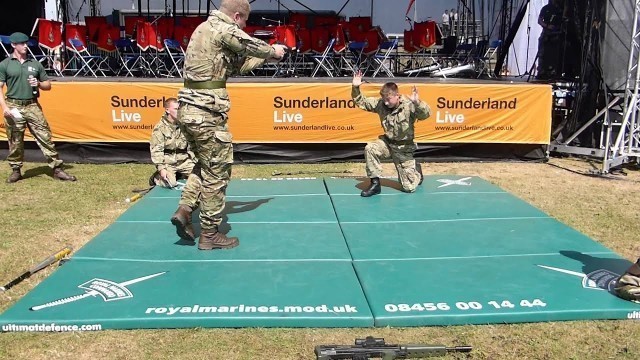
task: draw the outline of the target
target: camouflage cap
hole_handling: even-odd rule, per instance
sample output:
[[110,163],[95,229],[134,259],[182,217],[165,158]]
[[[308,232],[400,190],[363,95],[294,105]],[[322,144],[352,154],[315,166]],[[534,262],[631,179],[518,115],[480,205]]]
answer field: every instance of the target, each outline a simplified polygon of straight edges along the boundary
[[16,33],[11,34],[9,38],[11,42],[12,43],[16,44],[17,43],[24,43],[28,42],[29,38],[26,34],[19,32],[14,32]]

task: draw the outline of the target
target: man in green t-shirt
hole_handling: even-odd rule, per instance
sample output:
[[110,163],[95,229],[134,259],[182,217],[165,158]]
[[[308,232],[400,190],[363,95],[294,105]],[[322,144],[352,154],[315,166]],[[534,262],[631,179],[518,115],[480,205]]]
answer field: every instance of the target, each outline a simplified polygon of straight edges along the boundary
[[[22,33],[17,32],[10,35],[11,44],[14,52],[0,63],[0,95],[0,106],[3,112],[9,148],[7,159],[12,169],[12,173],[7,180],[8,183],[13,183],[22,179],[21,169],[24,157],[24,137],[25,129],[28,128],[47,160],[48,164],[53,170],[53,178],[64,181],[76,181],[76,177],[68,174],[62,169],[63,161],[59,159],[58,154],[51,139],[52,134],[48,123],[37,100],[40,90],[47,91],[51,89],[51,84],[42,65],[34,59],[28,57],[28,36]],[[5,84],[7,85],[7,93],[1,94]]]

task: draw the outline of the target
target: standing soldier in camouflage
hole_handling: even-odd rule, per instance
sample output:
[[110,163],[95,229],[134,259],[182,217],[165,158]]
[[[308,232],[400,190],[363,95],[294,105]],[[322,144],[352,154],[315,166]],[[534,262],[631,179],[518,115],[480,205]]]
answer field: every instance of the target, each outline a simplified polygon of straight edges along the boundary
[[[251,37],[243,31],[250,12],[249,0],[222,0],[219,10],[211,12],[207,20],[198,26],[193,33],[186,51],[184,67],[184,87],[177,93],[180,104],[178,112],[178,121],[186,136],[201,168],[199,175],[202,185],[200,219],[202,232],[199,239],[198,248],[204,250],[231,248],[239,244],[238,238],[229,238],[217,230],[223,219],[221,215],[224,208],[226,188],[230,179],[233,160],[232,137],[227,125],[230,102],[226,87],[226,79],[235,74],[248,72],[263,64],[266,59],[278,60],[284,56],[285,46],[275,44],[271,46],[260,40]],[[171,220],[179,233],[184,233],[183,229],[189,222],[191,212],[184,191],[178,207]],[[190,176],[186,186],[187,190],[197,185]]]
[[[173,188],[177,186],[177,179],[186,179],[192,176],[195,185],[187,189],[183,189],[187,207],[192,211],[197,208],[200,195],[200,178],[191,172],[200,170],[196,167],[195,156],[189,148],[188,143],[177,122],[178,102],[176,98],[170,98],[164,101],[165,112],[160,120],[153,129],[150,144],[151,159],[157,170],[152,177],[150,185],[155,185],[167,188]],[[178,227],[181,231],[178,235],[183,239],[191,241],[195,239],[190,217],[185,227]]]
[[52,135],[49,125],[45,118],[40,105],[37,100],[40,90],[47,91],[51,89],[51,84],[42,65],[34,59],[28,57],[28,36],[22,33],[17,32],[10,35],[11,44],[14,50],[12,54],[0,63],[0,90],[7,84],[7,92],[0,97],[0,106],[3,112],[9,148],[9,154],[7,159],[12,169],[12,173],[7,180],[8,183],[13,183],[22,179],[21,169],[24,157],[24,134],[27,126],[45,156],[49,166],[53,169],[53,177],[58,180],[69,181],[77,181],[75,177],[64,172],[62,168],[63,161],[59,159],[58,154],[51,139]]
[[417,88],[414,85],[411,97],[406,97],[399,94],[397,85],[391,82],[384,84],[380,91],[381,97],[366,97],[360,93],[360,86],[362,82],[362,74],[359,70],[354,76],[352,83],[352,97],[358,107],[364,110],[378,114],[384,133],[375,141],[367,144],[365,148],[365,155],[367,176],[372,180],[369,188],[361,192],[361,196],[368,197],[381,193],[380,178],[382,171],[381,160],[392,159],[396,167],[400,183],[404,192],[414,192],[418,186],[422,183],[423,177],[421,166],[413,158],[416,147],[414,140],[414,125],[417,120],[426,120],[430,115],[430,107],[424,102],[419,99]]

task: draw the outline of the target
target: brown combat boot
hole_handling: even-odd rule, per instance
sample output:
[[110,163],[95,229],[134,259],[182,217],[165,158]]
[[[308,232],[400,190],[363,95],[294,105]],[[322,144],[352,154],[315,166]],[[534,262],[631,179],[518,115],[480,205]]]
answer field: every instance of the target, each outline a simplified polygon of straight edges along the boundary
[[54,169],[53,174],[53,178],[58,180],[65,181],[76,181],[77,179],[75,176],[67,174],[62,168],[58,167]]
[[195,237],[193,228],[191,224],[192,211],[188,206],[184,205],[180,205],[176,211],[171,218],[171,222],[176,228],[176,232],[179,237],[183,240],[191,242],[195,242]]
[[8,177],[6,182],[9,183],[14,183],[24,178],[22,178],[21,170],[18,168],[13,168],[12,171],[11,175]]
[[237,237],[227,237],[226,235],[215,230],[204,230],[199,237],[198,250],[227,249],[233,248],[239,245],[239,241]]

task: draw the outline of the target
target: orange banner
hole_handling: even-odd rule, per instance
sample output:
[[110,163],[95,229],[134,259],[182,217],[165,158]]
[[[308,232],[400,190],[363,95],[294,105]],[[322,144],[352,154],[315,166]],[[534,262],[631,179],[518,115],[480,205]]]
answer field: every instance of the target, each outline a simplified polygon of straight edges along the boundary
[[[336,84],[288,83],[229,83],[228,88],[232,102],[229,124],[235,143],[363,143],[375,138],[383,132],[377,115],[356,108],[350,96],[351,88],[349,83]],[[548,144],[550,139],[552,95],[550,86],[530,84],[493,84],[417,84],[420,97],[430,105],[432,112],[431,118],[415,123],[416,143],[509,143]],[[40,100],[56,141],[81,142],[146,142],[163,112],[162,104],[164,99],[176,96],[180,83],[104,82],[55,82],[51,91],[43,92]],[[368,96],[377,96],[381,84],[364,84],[361,91]],[[412,84],[398,84],[402,94],[410,94]],[[6,134],[0,131],[0,138],[6,140]]]

